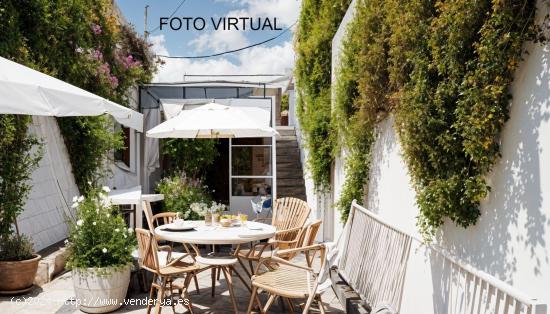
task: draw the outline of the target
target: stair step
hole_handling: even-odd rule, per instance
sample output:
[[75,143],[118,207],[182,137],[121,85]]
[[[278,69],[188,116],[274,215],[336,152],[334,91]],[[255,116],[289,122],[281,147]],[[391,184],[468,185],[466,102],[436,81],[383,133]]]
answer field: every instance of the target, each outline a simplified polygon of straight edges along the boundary
[[277,156],[292,155],[300,157],[300,151],[298,148],[294,147],[287,147],[280,149],[278,147],[276,152]]
[[304,179],[302,178],[277,178],[277,186],[293,187],[298,186],[304,185]]
[[281,163],[286,163],[295,162],[299,163],[300,161],[300,156],[298,155],[292,155],[285,154],[281,155],[277,155],[277,165],[279,165]]
[[294,135],[282,135],[276,138],[276,142],[278,143],[282,141],[297,141],[297,137]]
[[289,135],[294,136],[296,135],[296,131],[295,131],[294,127],[285,128],[281,127],[277,127],[276,130],[281,136],[287,136]]

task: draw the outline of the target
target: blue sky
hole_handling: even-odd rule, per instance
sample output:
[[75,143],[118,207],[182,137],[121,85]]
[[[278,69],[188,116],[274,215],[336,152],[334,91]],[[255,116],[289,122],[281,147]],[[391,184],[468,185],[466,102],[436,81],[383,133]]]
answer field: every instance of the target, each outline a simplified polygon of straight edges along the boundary
[[[150,34],[149,38],[156,53],[174,56],[182,55],[191,56],[210,54],[246,46],[276,36],[281,31],[257,31],[213,30],[209,21],[211,17],[219,17],[230,16],[277,19],[278,27],[285,29],[297,20],[299,14],[300,0],[186,0],[173,17],[203,17],[208,23],[206,28],[202,31],[181,29],[177,31],[166,28],[162,30],[158,29]],[[288,73],[294,64],[294,55],[292,49],[292,32],[288,32],[276,40],[261,46],[252,48],[242,52],[209,59],[169,59],[157,74],[156,81],[179,81],[184,74],[251,74]],[[144,7],[149,4],[148,15],[148,31],[153,30],[158,27],[160,17],[168,17],[183,0],[116,0],[117,4],[128,21],[133,24],[138,32],[142,34],[144,30]]]

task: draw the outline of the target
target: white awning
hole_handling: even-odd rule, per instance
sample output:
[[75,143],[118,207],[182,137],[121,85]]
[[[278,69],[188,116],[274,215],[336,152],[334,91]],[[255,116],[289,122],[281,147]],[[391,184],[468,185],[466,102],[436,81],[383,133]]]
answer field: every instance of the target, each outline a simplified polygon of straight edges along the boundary
[[228,138],[251,137],[270,137],[278,134],[274,129],[269,126],[270,116],[269,111],[259,108],[250,107],[246,108],[234,106],[229,106],[212,103],[200,106],[194,109],[181,111],[177,116],[160,124],[147,132],[147,136],[158,138]]
[[143,133],[143,116],[137,112],[94,94],[70,84],[7,59],[0,57],[0,114],[17,114],[64,117],[71,116],[93,116],[108,114],[114,117],[119,123],[137,130]]

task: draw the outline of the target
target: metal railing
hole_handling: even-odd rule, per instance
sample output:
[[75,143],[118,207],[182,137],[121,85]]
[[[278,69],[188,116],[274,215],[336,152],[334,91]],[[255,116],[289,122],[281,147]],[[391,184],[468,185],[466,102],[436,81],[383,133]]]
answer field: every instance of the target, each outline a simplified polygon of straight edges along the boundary
[[527,296],[513,287],[465,263],[460,262],[443,249],[434,245],[425,243],[420,239],[392,225],[353,201],[343,240],[345,244],[338,266],[339,273],[346,281],[370,306],[387,305],[400,312],[411,251],[411,244],[414,240],[427,249],[431,256],[436,258],[442,272],[440,289],[433,292],[439,301],[437,312],[448,313],[466,313],[543,314],[547,313],[547,305]]

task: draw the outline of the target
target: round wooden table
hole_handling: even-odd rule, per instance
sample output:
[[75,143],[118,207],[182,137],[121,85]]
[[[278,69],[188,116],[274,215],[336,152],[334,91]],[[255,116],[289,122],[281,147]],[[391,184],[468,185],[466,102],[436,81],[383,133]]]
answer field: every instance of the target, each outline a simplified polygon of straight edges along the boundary
[[[223,273],[226,278],[230,295],[235,313],[237,313],[237,308],[230,275],[233,271],[248,289],[251,289],[249,285],[233,266],[237,261],[236,257],[232,255],[228,256],[215,256],[209,255],[205,257],[200,256],[200,251],[196,245],[237,245],[272,238],[276,232],[276,227],[258,222],[246,222],[244,226],[227,227],[223,227],[219,225],[210,226],[206,226],[204,221],[185,221],[185,226],[190,226],[195,227],[191,230],[185,231],[177,231],[165,230],[174,228],[173,224],[163,225],[155,228],[155,234],[159,239],[178,243],[191,245],[197,254],[197,262],[212,266],[212,285],[215,286],[216,270]],[[214,288],[211,293],[214,295]]]

